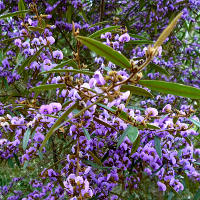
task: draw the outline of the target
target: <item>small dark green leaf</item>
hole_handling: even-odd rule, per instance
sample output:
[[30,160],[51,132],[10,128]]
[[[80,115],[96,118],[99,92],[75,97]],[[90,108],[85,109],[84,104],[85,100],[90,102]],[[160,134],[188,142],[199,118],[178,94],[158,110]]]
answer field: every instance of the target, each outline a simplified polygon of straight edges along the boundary
[[153,63],[151,63],[146,67],[152,69],[153,69],[158,72],[164,74],[169,77],[170,75],[167,70],[166,70],[158,65]]
[[154,96],[146,90],[142,88],[134,86],[135,85],[121,85],[121,87],[120,91],[123,92],[129,91],[133,94],[141,96],[152,97]]
[[116,131],[117,131],[115,127],[103,121],[98,118],[94,117],[93,119],[100,124],[101,124]]
[[30,136],[31,130],[29,127],[24,134],[22,146],[24,151],[26,150]]
[[156,151],[160,158],[161,160],[162,156],[161,143],[161,141],[159,137],[157,136],[155,136],[154,139],[154,143]]
[[23,11],[18,11],[10,13],[4,14],[5,15],[0,15],[0,19],[4,19],[5,18],[17,16],[25,13],[29,12],[29,10],[21,10]]
[[139,132],[137,128],[132,126],[128,126],[128,131],[127,129],[128,134],[127,135],[131,142],[134,143],[137,138],[139,134]]
[[110,47],[98,41],[91,38],[79,36],[76,38],[79,40],[90,49],[100,56],[104,57],[109,61],[124,68],[131,68],[131,65],[129,61],[125,56],[121,54],[117,51],[116,51]]
[[94,72],[88,71],[90,70],[85,70],[71,69],[52,69],[52,70],[41,72],[41,74],[56,73],[71,72],[76,74],[80,73],[81,74],[94,75]]
[[199,200],[200,198],[200,188],[196,193],[193,199],[194,200]]
[[190,121],[197,126],[200,127],[200,122],[197,121],[191,118],[189,118]]
[[14,37],[3,40],[0,41],[0,43],[7,43],[19,38],[20,38],[19,35],[18,37]]
[[146,127],[150,129],[159,130],[161,128],[152,124],[146,124]]
[[66,120],[67,117],[73,110],[74,109],[77,107],[78,103],[77,102],[75,103],[62,114],[56,121],[50,129],[46,135],[45,139],[44,139],[40,148],[40,150],[41,152],[46,143],[53,133],[56,128],[65,120]]
[[16,163],[19,168],[21,168],[20,162],[18,157],[15,153],[14,156]]
[[120,26],[112,26],[105,28],[97,31],[89,36],[89,38],[96,38],[101,36],[101,34],[103,34],[107,32],[109,32],[115,29],[120,28]]
[[187,97],[193,99],[200,99],[200,89],[193,87],[180,84],[176,83],[167,82],[163,81],[151,80],[140,80],[139,83],[140,84],[153,90],[167,94],[174,94],[172,95]]
[[31,88],[30,91],[32,92],[44,90],[48,90],[60,88],[64,88],[67,86],[64,84],[47,84],[45,85],[41,85]]
[[87,129],[83,127],[84,128],[82,128],[85,135],[88,140],[91,140],[90,135]]
[[87,23],[87,20],[88,22],[87,17],[84,10],[81,8],[79,14],[80,12],[80,14]]
[[31,56],[27,59],[26,60],[23,64],[20,65],[18,69],[18,73],[21,74],[24,70],[25,67],[30,65],[32,62],[36,60],[36,59],[40,54],[44,47],[42,47],[32,56]]
[[88,151],[88,155],[89,153],[90,155],[98,165],[102,166],[101,160],[92,152],[90,151]]
[[[23,0],[19,0],[18,3],[18,10],[21,11],[25,10],[24,0],[23,2]],[[23,13],[19,15],[23,18],[25,18],[26,14],[27,13]]]

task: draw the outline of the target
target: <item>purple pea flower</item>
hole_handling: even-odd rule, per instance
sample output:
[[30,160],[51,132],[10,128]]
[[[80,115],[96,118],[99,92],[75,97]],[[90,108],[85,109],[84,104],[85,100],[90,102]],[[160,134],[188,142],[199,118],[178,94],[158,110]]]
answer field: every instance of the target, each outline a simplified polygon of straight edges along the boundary
[[52,102],[54,103],[50,103],[49,106],[52,106],[53,110],[53,112],[57,112],[61,110],[62,109],[62,105],[60,103]]
[[124,34],[119,37],[119,41],[124,43],[125,42],[126,42],[130,41],[130,37],[128,33],[126,33]]
[[159,188],[159,190],[164,191],[166,191],[166,185],[163,183],[159,181],[158,180],[157,184]]
[[56,59],[62,60],[63,59],[63,55],[62,51],[56,50],[57,51],[53,51],[53,57]]
[[153,108],[149,107],[151,108],[147,108],[145,111],[145,115],[148,116],[154,117],[158,115],[158,113],[157,109]]
[[95,81],[96,79],[97,84],[102,85],[103,85],[107,82],[104,80],[104,78],[100,71],[96,71],[94,75]]
[[51,105],[42,105],[39,110],[40,113],[43,114],[51,114],[53,111],[53,109]]

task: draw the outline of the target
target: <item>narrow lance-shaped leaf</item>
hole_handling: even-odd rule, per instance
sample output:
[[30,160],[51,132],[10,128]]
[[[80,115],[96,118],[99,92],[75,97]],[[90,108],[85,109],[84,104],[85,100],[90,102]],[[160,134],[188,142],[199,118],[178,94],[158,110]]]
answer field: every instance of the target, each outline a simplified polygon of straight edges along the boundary
[[[23,0],[19,0],[18,3],[18,10],[21,11],[25,10],[24,0],[23,2]],[[20,14],[21,17],[25,18],[26,14],[24,13]]]
[[94,72],[88,71],[90,70],[85,70],[71,69],[54,69],[47,71],[39,73],[41,74],[56,73],[71,72],[77,74],[77,73],[90,75],[94,75]]
[[0,19],[5,19],[5,18],[17,16],[25,13],[29,12],[29,10],[23,10],[21,11],[17,11],[12,13],[8,13],[3,15],[0,15]]
[[72,23],[72,5],[69,5],[67,8],[66,16],[67,20],[68,23]]
[[197,121],[191,118],[188,119],[194,124],[200,128],[200,122]]
[[152,97],[154,96],[146,90],[142,88],[134,86],[135,85],[121,85],[121,87],[120,91],[123,92],[129,91],[133,94],[141,96]]
[[108,21],[101,21],[103,22],[98,22],[94,24],[93,24],[88,28],[90,28],[104,24],[107,24],[111,22]]
[[44,84],[46,85],[41,85],[31,88],[30,91],[34,91],[35,93],[35,91],[48,90],[60,88],[64,88],[67,86],[64,84]]
[[23,64],[22,63],[20,67],[19,65],[18,73],[21,74],[24,70],[25,67],[30,65],[35,59],[36,61],[36,59],[40,54],[44,47],[41,47],[34,55],[29,57]]
[[97,31],[89,36],[89,38],[96,38],[101,36],[101,34],[103,34],[107,32],[111,31],[115,29],[120,28],[120,26],[112,26],[105,28]]
[[168,71],[158,65],[154,63],[150,63],[147,67],[149,69],[153,69],[158,72],[164,74],[169,77],[170,75]]
[[62,114],[56,121],[50,129],[46,135],[44,140],[43,140],[42,144],[40,148],[40,150],[41,152],[43,148],[48,140],[51,136],[55,130],[67,117],[73,110],[74,109],[77,107],[78,103],[77,102],[75,103]]
[[110,47],[98,41],[91,38],[81,36],[77,36],[78,41],[79,40],[90,49],[100,56],[104,57],[109,61],[124,68],[131,68],[131,65],[129,61],[125,56],[121,54],[117,51],[116,51]]
[[31,132],[31,130],[29,127],[24,134],[22,146],[24,151],[25,150],[26,150],[30,136]]
[[176,25],[178,21],[181,17],[183,13],[182,12],[178,14],[167,27],[161,34],[155,43],[154,46],[156,48],[162,45],[165,40],[170,34]]
[[157,136],[155,136],[154,139],[154,143],[156,151],[160,158],[162,158],[162,154],[161,145],[161,141],[159,137]]
[[56,69],[61,68],[67,65],[69,66],[73,66],[72,67],[77,69],[78,68],[76,62],[74,60],[70,59],[68,60],[56,65],[53,69],[52,67],[52,70]]
[[117,148],[121,145],[128,133],[127,130],[127,128],[123,133],[119,139],[117,144]]
[[94,117],[94,120],[98,123],[103,125],[116,131],[117,131],[115,127],[109,124],[104,121],[103,121],[98,118]]
[[131,40],[125,44],[128,45],[134,45],[132,44],[137,45],[149,44],[153,44],[153,41],[147,40]]
[[163,81],[151,80],[140,80],[139,83],[140,84],[151,89],[162,93],[169,94],[173,94],[173,95],[185,97],[193,99],[200,99],[200,89],[194,87],[188,86],[182,84],[167,82]]

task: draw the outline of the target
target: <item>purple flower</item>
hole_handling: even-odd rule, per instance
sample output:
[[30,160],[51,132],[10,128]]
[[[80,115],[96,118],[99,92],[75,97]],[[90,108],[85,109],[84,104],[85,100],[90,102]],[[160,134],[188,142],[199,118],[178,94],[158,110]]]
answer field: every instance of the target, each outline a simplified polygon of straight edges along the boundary
[[158,180],[157,184],[159,188],[159,190],[164,191],[166,191],[166,185],[163,183],[159,181]]
[[48,105],[52,106],[53,110],[53,112],[57,112],[61,110],[62,109],[62,105],[59,103],[53,102]]
[[44,40],[44,45],[47,45],[47,43],[51,45],[55,43],[55,40],[53,36],[50,36],[45,39],[47,40]]
[[162,112],[171,112],[171,106],[172,105],[168,104],[167,105],[166,104],[162,110]]
[[19,47],[21,47],[22,44],[20,39],[15,39],[14,42],[15,45]]
[[148,116],[154,117],[158,115],[158,113],[157,109],[153,108],[149,107],[151,108],[147,108],[145,111],[145,115]]
[[39,110],[40,113],[43,114],[51,114],[53,111],[53,109],[51,105],[42,105]]
[[95,81],[96,79],[97,84],[102,85],[103,85],[107,82],[104,80],[104,78],[100,71],[96,71],[94,75]]
[[126,33],[124,34],[119,37],[119,41],[122,42],[126,42],[130,41],[130,37],[128,33]]
[[53,57],[56,59],[62,60],[63,59],[63,55],[62,51],[56,50],[57,51],[53,51]]

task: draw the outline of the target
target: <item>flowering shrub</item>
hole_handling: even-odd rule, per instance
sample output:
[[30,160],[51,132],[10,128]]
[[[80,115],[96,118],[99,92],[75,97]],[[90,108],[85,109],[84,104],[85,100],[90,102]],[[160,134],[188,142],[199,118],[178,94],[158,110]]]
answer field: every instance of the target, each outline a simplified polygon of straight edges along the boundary
[[[187,199],[200,199],[199,185],[200,179],[199,162],[200,156],[199,139],[199,108],[200,98],[198,29],[199,1],[111,1],[82,1],[76,0],[62,1],[10,0],[0,2],[1,43],[0,62],[0,74],[2,89],[0,95],[0,158],[1,162],[0,187],[0,199],[21,199],[25,200],[38,199],[68,199],[72,200],[97,199],[172,199],[187,195]],[[3,173],[7,174],[6,178]]]

